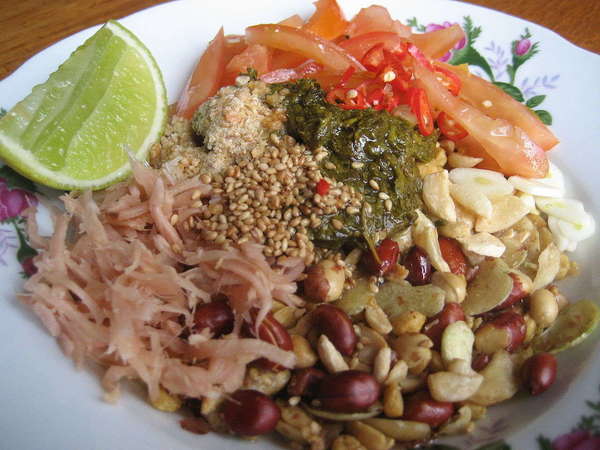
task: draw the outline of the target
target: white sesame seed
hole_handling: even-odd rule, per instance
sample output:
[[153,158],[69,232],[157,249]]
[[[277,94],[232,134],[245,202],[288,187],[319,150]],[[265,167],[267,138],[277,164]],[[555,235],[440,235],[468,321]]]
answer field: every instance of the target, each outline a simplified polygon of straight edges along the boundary
[[493,106],[493,105],[492,101],[486,99],[486,100],[483,101],[482,104],[485,108],[489,108]]
[[393,205],[391,200],[390,199],[386,199],[384,203],[384,206],[387,211],[391,211]]
[[380,192],[378,195],[379,198],[383,200],[388,200],[390,198],[388,194],[384,192]]
[[372,179],[368,181],[371,188],[375,190],[379,190],[380,188],[378,183],[373,179]]
[[386,83],[388,83],[392,81],[396,78],[396,75],[394,71],[388,71],[384,73],[383,77],[383,81]]
[[364,163],[360,162],[353,162],[352,164],[352,168],[357,169],[362,169],[360,168],[364,167]]
[[170,222],[172,226],[176,225],[179,219],[179,216],[177,214],[173,214],[170,219]]

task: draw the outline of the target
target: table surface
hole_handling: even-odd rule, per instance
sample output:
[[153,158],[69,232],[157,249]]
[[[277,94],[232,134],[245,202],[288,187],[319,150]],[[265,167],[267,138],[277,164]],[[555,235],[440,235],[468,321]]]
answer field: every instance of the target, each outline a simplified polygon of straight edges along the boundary
[[[59,40],[80,30],[113,18],[120,18],[141,9],[164,2],[166,0],[62,0],[58,1],[36,0],[0,0],[5,5],[10,2],[10,7],[0,6],[0,28],[2,35],[0,42],[0,79],[5,78],[31,56]],[[600,53],[600,0],[521,0],[517,1],[497,0],[466,0],[467,2],[502,11],[544,26],[557,32],[578,46]]]

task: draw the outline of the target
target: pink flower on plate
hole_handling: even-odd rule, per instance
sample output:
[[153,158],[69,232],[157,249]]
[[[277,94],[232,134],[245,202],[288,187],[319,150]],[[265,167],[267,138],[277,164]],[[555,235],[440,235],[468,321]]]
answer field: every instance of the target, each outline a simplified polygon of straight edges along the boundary
[[556,438],[552,443],[552,448],[555,450],[595,450],[600,449],[600,436],[592,436],[588,431],[582,430],[578,430],[576,431],[564,434]]
[[531,42],[529,39],[525,38],[516,42],[515,46],[514,47],[514,51],[516,55],[521,56],[525,55],[530,49],[531,47]]
[[33,260],[35,258],[31,257],[30,257],[22,261],[21,265],[24,273],[29,277],[36,273],[37,272],[37,268]]
[[6,184],[5,180],[0,178],[0,221],[2,221],[19,216],[22,212],[24,210],[30,206],[37,204],[37,199],[31,194],[21,189],[9,189]]
[[[433,23],[429,24],[425,27],[425,31],[428,32],[444,29],[456,24],[446,21],[441,24],[437,24]],[[466,44],[466,38],[462,38],[453,48],[456,50],[462,49]],[[450,51],[443,56],[438,60],[445,62],[449,60],[452,56],[452,51]]]

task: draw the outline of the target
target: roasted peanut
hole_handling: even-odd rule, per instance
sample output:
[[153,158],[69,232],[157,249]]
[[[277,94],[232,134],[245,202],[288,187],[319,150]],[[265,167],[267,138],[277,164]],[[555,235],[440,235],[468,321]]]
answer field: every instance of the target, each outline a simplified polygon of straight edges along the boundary
[[153,407],[161,411],[168,412],[174,412],[178,410],[182,405],[182,401],[180,397],[169,393],[165,390],[163,388],[159,388],[158,395],[156,399],[150,399],[150,402]]
[[403,259],[403,266],[408,270],[408,274],[406,278],[407,281],[416,286],[428,284],[430,280],[432,271],[432,267],[428,257],[424,250],[417,246],[413,246]]
[[273,395],[275,394],[284,388],[290,379],[290,371],[284,370],[275,371],[268,369],[263,369],[259,367],[250,367],[246,372],[246,374],[242,388],[245,390],[255,390],[268,395]]
[[303,368],[312,367],[318,361],[318,357],[308,341],[305,337],[298,335],[291,335],[292,344],[294,353],[296,356],[296,368]]
[[309,367],[302,369],[294,370],[287,387],[288,394],[291,396],[312,397],[316,395],[318,386],[321,380],[327,375],[322,371],[313,367]]
[[435,400],[445,402],[459,402],[464,401],[471,397],[479,388],[484,378],[475,372],[468,374],[462,374],[442,371],[428,375],[428,384],[431,395]]
[[349,369],[349,367],[342,355],[325,335],[320,335],[317,346],[318,353],[321,361],[327,370],[331,373],[341,372]]
[[526,325],[522,316],[515,312],[511,311],[507,311],[500,314],[484,324],[475,331],[475,347],[478,351],[489,354],[492,354],[499,350],[503,349],[512,352],[522,344],[525,338],[526,332]]
[[425,315],[418,311],[409,310],[401,313],[394,317],[391,322],[393,329],[393,331],[397,336],[408,333],[419,333],[421,330],[427,319]]
[[529,302],[529,313],[537,325],[543,328],[547,327],[555,321],[559,311],[558,304],[555,295],[547,289],[539,289],[531,295]]
[[407,363],[408,369],[411,374],[420,374],[427,366],[431,359],[431,348],[433,345],[432,341],[424,334],[404,334],[395,339],[392,345],[399,358]]
[[532,288],[532,281],[528,276],[518,271],[513,271],[508,274],[513,279],[513,286],[511,292],[505,300],[492,310],[496,311],[508,308],[519,301],[528,296]]
[[323,408],[328,410],[347,413],[365,411],[379,399],[381,389],[380,385],[372,375],[366,373],[353,370],[340,372],[326,376],[319,384],[317,398],[320,402]]
[[394,440],[388,437],[380,431],[360,421],[348,422],[347,428],[350,433],[354,436],[369,450],[389,450],[394,444]]
[[382,347],[378,352],[374,360],[373,369],[373,374],[378,382],[382,383],[387,377],[389,373],[391,365],[392,359],[392,353],[390,347]]
[[336,262],[329,259],[325,259],[314,265],[309,268],[306,273],[306,278],[303,283],[304,291],[307,298],[316,302],[330,302],[339,298],[343,291],[345,280],[345,272],[344,267],[340,266]]
[[397,384],[402,382],[406,378],[408,371],[408,367],[405,361],[399,359],[392,367],[390,371],[386,380],[386,384]]
[[314,327],[318,333],[326,335],[336,348],[345,356],[350,356],[354,351],[358,340],[350,318],[342,309],[327,304],[318,306],[311,314],[312,322]]
[[400,442],[421,441],[428,439],[431,435],[431,427],[425,423],[407,420],[395,420],[379,418],[364,419],[364,422],[370,426],[379,430],[388,436],[394,438]]
[[467,261],[459,243],[454,239],[442,236],[439,239],[440,250],[443,258],[449,266],[451,272],[458,275],[465,275],[468,267]]
[[433,427],[437,427],[448,420],[454,412],[454,407],[452,403],[448,402],[439,402],[431,398],[428,392],[424,391],[420,391],[409,398],[405,404],[405,410],[403,419],[426,423]]
[[524,364],[522,370],[522,376],[526,389],[533,395],[538,395],[549,389],[556,379],[557,369],[557,362],[555,356],[549,353],[539,353],[529,358]]
[[387,385],[384,390],[383,401],[384,414],[388,417],[393,418],[402,417],[404,409],[404,404],[403,399],[399,385],[397,383],[393,383]]
[[365,318],[369,326],[377,332],[383,335],[386,335],[392,331],[392,326],[386,314],[381,307],[377,302],[374,297],[371,297],[366,306],[365,311]]
[[245,436],[254,436],[267,433],[274,430],[281,416],[280,408],[267,396],[257,391],[249,390],[240,390],[231,395],[231,397],[224,402],[222,410],[224,420],[229,429],[235,433]]
[[429,337],[434,344],[435,348],[439,348],[443,331],[448,325],[454,322],[465,319],[465,315],[461,307],[458,303],[446,303],[443,310],[431,319],[423,328],[423,333]]
[[228,334],[233,330],[234,322],[234,314],[227,300],[215,300],[215,301],[197,306],[194,315],[194,331],[198,332],[208,328],[215,339],[224,334]]
[[378,276],[382,276],[391,271],[394,265],[397,264],[400,251],[398,243],[390,239],[383,239],[376,249],[377,259],[375,257],[371,252],[365,252],[363,255],[362,262],[365,269],[370,274]]
[[432,284],[439,287],[445,291],[445,301],[448,302],[460,303],[465,299],[466,293],[466,286],[467,284],[464,275],[458,275],[451,272],[436,272],[432,275],[431,280]]
[[350,435],[342,434],[335,439],[332,445],[332,450],[367,450],[367,447],[363,446],[358,439]]

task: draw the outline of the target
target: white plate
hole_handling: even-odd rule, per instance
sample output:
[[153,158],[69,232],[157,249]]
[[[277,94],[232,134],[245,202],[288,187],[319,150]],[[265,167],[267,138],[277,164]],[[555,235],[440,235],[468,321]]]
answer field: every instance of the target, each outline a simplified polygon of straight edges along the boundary
[[[10,221],[0,224],[0,259],[3,311],[0,324],[0,449],[113,449],[254,448],[258,445],[215,435],[197,436],[180,429],[177,415],[158,412],[147,405],[140,390],[125,395],[116,407],[103,402],[97,371],[87,368],[77,371],[33,316],[18,303],[14,295],[21,287],[20,268],[15,260],[16,234]],[[550,155],[570,181],[570,195],[581,200],[596,218],[600,218],[600,187],[598,146],[600,141],[598,110],[600,103],[600,57],[576,47],[552,32],[531,23],[486,9],[456,2],[426,0],[383,1],[394,17],[403,21],[415,16],[421,24],[463,21],[463,16],[470,16],[474,24],[483,28],[475,46],[497,71],[504,71],[511,56],[511,43],[529,28],[532,42],[539,42],[539,52],[518,70],[516,81],[528,98],[535,94],[548,96],[539,108],[550,111],[554,119],[553,129],[562,142]],[[226,33],[242,33],[246,25],[277,21],[297,12],[306,18],[313,9],[309,2],[299,0],[274,2],[267,0],[208,2],[183,0],[154,7],[125,18],[121,22],[138,35],[154,54],[163,72],[171,102],[177,98],[185,80],[207,42],[224,23]],[[455,439],[452,443],[460,448],[476,448],[490,440],[506,439],[513,449],[538,449],[537,436],[543,435],[551,439],[568,431],[578,423],[581,416],[593,414],[585,405],[585,399],[597,401],[599,397],[600,363],[597,332],[579,347],[559,356],[559,375],[554,388],[538,398],[520,397],[494,409],[472,437]],[[98,28],[92,28],[65,39],[33,57],[11,76],[0,82],[0,106],[8,108],[28,93],[34,84],[41,82],[81,43]],[[598,264],[594,257],[600,255],[597,238],[593,238],[581,244],[574,258],[581,264],[582,276],[562,284],[571,298],[591,297],[597,301],[600,285]],[[348,17],[370,3],[363,0],[347,0],[342,2]],[[260,449],[270,445],[260,441]]]

